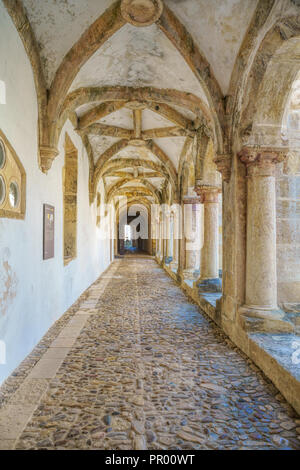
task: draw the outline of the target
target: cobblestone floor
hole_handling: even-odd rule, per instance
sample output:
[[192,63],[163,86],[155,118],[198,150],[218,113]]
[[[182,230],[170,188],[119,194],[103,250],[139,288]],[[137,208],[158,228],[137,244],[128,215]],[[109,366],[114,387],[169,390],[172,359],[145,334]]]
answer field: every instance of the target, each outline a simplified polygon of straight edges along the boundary
[[151,258],[126,258],[118,261],[114,272],[108,271],[109,281],[103,293],[97,296],[97,282],[85,298],[85,303],[97,299],[97,304],[53,379],[49,380],[49,386],[16,444],[16,449],[145,449],[300,449],[300,420],[271,383],[265,378],[251,362],[239,352],[213,323],[200,313],[198,308],[190,302],[180,289]]

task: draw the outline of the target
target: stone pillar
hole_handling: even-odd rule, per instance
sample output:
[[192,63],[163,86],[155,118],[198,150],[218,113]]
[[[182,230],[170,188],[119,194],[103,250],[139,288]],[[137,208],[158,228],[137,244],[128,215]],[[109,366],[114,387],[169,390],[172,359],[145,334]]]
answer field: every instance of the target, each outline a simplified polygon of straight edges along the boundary
[[164,248],[163,231],[163,221],[161,216],[159,224],[159,259],[162,260],[163,258]]
[[200,210],[201,198],[194,196],[196,197],[183,197],[184,209],[184,234],[185,246],[184,267],[182,274],[183,279],[188,279],[193,280],[197,279],[199,275],[200,251]]
[[218,203],[218,194],[220,193],[220,189],[216,187],[206,186],[197,186],[196,191],[204,204],[204,242],[202,250],[201,263],[201,273],[200,280],[209,279],[219,279],[219,266],[218,261],[219,239]]
[[276,203],[275,180],[275,167],[277,163],[283,161],[285,154],[282,149],[257,148],[245,147],[239,155],[242,162],[246,165],[247,171],[247,238],[246,261],[246,283],[245,304],[240,311],[256,318],[271,320],[266,326],[274,328],[274,320],[276,324],[280,329],[283,322],[278,321],[283,319],[284,313],[279,310],[277,302],[276,239]]
[[172,247],[172,252],[171,257],[172,255],[172,260],[170,264],[170,268],[173,269],[177,270],[178,269],[179,249],[179,227],[178,225],[180,221],[176,219],[176,214],[175,216],[174,213],[171,216],[173,225],[172,234],[172,240],[173,238]]
[[157,259],[160,261],[162,258],[162,220],[161,215],[158,216],[157,225]]
[[165,248],[164,253],[164,262],[165,264],[169,264],[172,259],[172,255],[170,250],[171,246],[170,239],[170,223],[171,223],[170,219],[170,215],[169,211],[164,210],[164,244]]
[[[233,293],[232,288],[232,275],[227,275],[232,269],[232,264],[231,260],[234,255],[232,251],[232,237],[230,232],[230,224],[229,220],[231,220],[233,207],[234,202],[232,198],[232,190],[234,183],[234,177],[231,183],[231,171],[234,159],[233,160],[232,155],[225,146],[224,153],[217,153],[213,160],[216,165],[216,169],[222,176],[222,278],[212,282],[214,291],[216,290],[222,292],[222,296],[216,303],[216,308],[221,311],[224,305],[226,313],[228,316],[228,311],[233,312],[232,303],[232,297]],[[226,296],[228,299],[229,306],[226,308]],[[210,280],[203,283],[210,284]],[[227,224],[229,225],[229,229],[228,231]]]

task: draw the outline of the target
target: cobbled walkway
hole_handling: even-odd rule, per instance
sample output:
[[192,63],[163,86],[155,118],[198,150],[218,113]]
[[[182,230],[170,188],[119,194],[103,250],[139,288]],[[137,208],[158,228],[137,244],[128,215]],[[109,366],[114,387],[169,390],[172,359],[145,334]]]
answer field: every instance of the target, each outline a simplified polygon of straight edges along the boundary
[[46,390],[14,446],[18,449],[107,449],[121,450],[142,449],[189,449],[300,449],[300,421],[275,388],[246,357],[242,355],[213,323],[209,320],[191,303],[180,289],[151,258],[135,257],[116,261],[105,275],[107,286],[101,290],[96,282],[90,289],[84,301],[73,318],[78,318],[81,314],[87,318],[77,338],[52,379],[48,379]]

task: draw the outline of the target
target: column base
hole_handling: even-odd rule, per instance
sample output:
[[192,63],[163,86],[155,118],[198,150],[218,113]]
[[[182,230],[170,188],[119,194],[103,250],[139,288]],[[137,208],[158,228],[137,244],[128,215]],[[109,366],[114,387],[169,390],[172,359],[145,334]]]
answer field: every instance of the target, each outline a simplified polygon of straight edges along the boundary
[[278,333],[293,333],[295,326],[289,319],[285,312],[277,308],[271,308],[263,307],[249,306],[245,305],[239,308],[240,317],[240,321],[242,326],[246,331],[253,332]]

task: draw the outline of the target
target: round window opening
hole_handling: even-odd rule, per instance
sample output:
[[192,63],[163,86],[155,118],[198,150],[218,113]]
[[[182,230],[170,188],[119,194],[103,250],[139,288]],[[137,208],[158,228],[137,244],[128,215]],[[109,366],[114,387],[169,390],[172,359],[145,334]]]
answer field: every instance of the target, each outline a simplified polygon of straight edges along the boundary
[[2,169],[4,167],[6,159],[5,148],[3,143],[0,139],[0,169]]
[[5,199],[6,193],[5,184],[4,180],[2,176],[0,176],[0,206],[2,205]]
[[9,201],[12,208],[17,208],[17,207],[19,203],[19,188],[17,183],[16,182],[12,182],[10,185],[9,190]]

